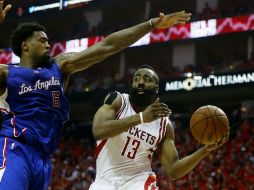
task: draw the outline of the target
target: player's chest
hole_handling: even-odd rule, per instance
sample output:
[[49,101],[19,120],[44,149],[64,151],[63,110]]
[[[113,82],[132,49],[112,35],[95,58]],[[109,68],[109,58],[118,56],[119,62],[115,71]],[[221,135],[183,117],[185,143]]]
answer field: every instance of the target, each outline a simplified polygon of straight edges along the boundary
[[130,128],[127,132],[126,130],[125,135],[129,137],[129,138],[141,143],[143,147],[150,148],[156,146],[157,142],[159,141],[160,135],[160,127],[155,121],[154,123],[137,125],[137,126]]
[[24,70],[16,75],[14,77],[10,78],[9,87],[10,89],[14,88],[16,92],[17,90],[18,95],[22,95],[28,93],[45,90],[47,91],[58,88],[61,88],[61,83],[60,76],[55,75],[52,73],[46,70],[42,69],[35,69],[37,70],[31,69],[26,69],[28,70]]
[[52,78],[59,81],[60,83],[60,76],[59,76],[55,73],[52,72],[48,69],[21,69],[19,70],[14,70],[15,74],[12,74],[9,80],[13,80],[11,82],[16,84],[25,83],[29,83],[34,84],[38,81],[49,81],[49,83],[52,79]]

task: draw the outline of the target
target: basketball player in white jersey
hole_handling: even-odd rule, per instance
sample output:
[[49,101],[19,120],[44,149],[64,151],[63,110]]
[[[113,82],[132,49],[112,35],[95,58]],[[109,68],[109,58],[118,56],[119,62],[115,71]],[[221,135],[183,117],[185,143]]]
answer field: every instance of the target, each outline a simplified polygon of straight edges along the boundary
[[149,65],[143,65],[135,72],[130,93],[130,95],[126,94],[121,94],[117,92],[110,93],[105,99],[104,105],[98,110],[94,118],[93,127],[93,131],[94,137],[98,140],[96,149],[97,159],[97,172],[95,182],[91,185],[90,190],[155,190],[159,188],[156,185],[156,178],[151,168],[151,164],[153,152],[158,149],[161,155],[161,162],[170,179],[177,179],[182,177],[190,171],[206,156],[213,150],[219,147],[227,141],[227,137],[221,140],[220,144],[211,145],[202,147],[194,153],[180,160],[174,144],[174,132],[171,123],[167,117],[171,115],[171,111],[166,104],[160,102],[157,96],[159,88],[159,78],[155,71]]

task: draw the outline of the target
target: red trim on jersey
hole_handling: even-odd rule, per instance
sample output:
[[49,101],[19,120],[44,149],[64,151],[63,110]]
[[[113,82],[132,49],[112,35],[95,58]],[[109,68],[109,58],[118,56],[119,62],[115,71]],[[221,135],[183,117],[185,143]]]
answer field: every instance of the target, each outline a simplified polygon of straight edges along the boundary
[[0,170],[6,167],[6,159],[7,161],[6,156],[6,152],[8,145],[8,138],[5,138],[4,146],[2,152],[3,158],[3,162],[1,167],[0,165]]
[[161,126],[162,126],[162,122],[164,118],[161,118],[160,125]]
[[[126,104],[123,97],[122,98],[123,104],[122,108],[118,111],[116,115],[116,119],[120,119],[119,118],[121,115],[126,106]],[[121,94],[121,96],[122,96],[122,95]]]
[[166,118],[161,118],[160,126],[159,135],[158,142],[157,140],[156,146],[158,146],[158,145],[162,139],[165,135],[166,131],[166,126],[167,122]]
[[165,119],[163,125],[162,138],[164,137],[166,133],[167,119]]
[[[152,175],[148,176],[148,177],[146,181],[144,186],[144,190],[158,190],[158,187],[154,186],[154,184],[152,183],[156,183],[156,176]],[[151,186],[152,184],[153,186]]]
[[96,157],[97,158],[102,149],[105,145],[107,141],[107,139],[103,140],[99,143],[101,144],[98,144],[95,151]]
[[158,145],[161,139],[161,135],[162,125],[163,121],[162,123],[163,119],[164,118],[161,118],[160,127],[159,133],[159,137],[157,141],[156,146]]
[[12,114],[11,124],[13,127],[14,128],[13,133],[14,137],[18,137],[24,132],[28,129],[26,128],[22,129],[22,131],[19,135],[17,129],[16,128],[15,119],[14,121],[15,115],[13,112],[6,110],[8,109],[0,108],[0,112],[1,111],[7,114]]

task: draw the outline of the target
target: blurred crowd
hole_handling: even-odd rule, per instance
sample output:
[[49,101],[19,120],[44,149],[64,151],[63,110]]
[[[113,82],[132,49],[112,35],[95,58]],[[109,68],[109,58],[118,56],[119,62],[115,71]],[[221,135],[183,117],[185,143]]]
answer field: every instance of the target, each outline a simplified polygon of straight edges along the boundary
[[[85,35],[88,36],[106,35],[111,33],[134,25],[152,17],[158,16],[159,12],[171,12],[176,11],[169,7],[177,7],[178,5],[172,5],[167,2],[161,1],[161,3],[156,3],[155,1],[151,1],[151,9],[148,14],[144,14],[145,10],[145,6],[139,8],[140,11],[136,11],[135,3],[129,8],[134,11],[132,11],[132,15],[126,14],[125,17],[120,18],[109,16],[113,13],[107,12],[103,14],[107,16],[102,17],[104,18],[98,24],[93,26],[94,27],[89,27],[89,23],[86,17],[80,20],[80,23],[75,24],[74,28],[78,29],[73,31],[72,35],[81,37]],[[209,19],[216,18],[230,17],[234,16],[250,14],[254,12],[254,2],[251,0],[246,0],[242,1],[238,0],[230,0],[223,2],[218,1],[218,6],[214,8],[210,6],[209,2],[205,2],[203,8],[200,13],[196,11],[194,6],[189,7],[189,5],[183,4],[179,5],[180,6],[179,10],[184,10],[192,12],[192,21]],[[121,5],[120,8],[122,11],[127,13],[128,9],[121,9]],[[195,0],[192,4],[195,5]],[[87,30],[82,30],[85,28]]]
[[[69,93],[76,92],[86,92],[94,90],[100,90],[115,89],[120,87],[126,87],[129,85],[133,75],[136,70],[141,64],[133,65],[135,64],[130,65],[128,64],[125,70],[124,77],[122,78],[119,77],[119,69],[114,69],[113,67],[121,64],[117,63],[111,63],[110,68],[106,68],[104,64],[100,64],[95,66],[96,67],[88,70],[89,71],[81,72],[73,76],[69,82],[68,91]],[[243,56],[237,55],[233,55],[226,60],[219,62],[216,64],[210,63],[199,65],[187,65],[182,69],[172,66],[166,68],[167,62],[160,62],[160,61],[150,65],[155,69],[159,76],[161,81],[178,78],[181,77],[185,77],[187,73],[208,75],[209,74],[219,73],[224,72],[245,71],[254,69],[254,53],[252,53],[250,58],[248,59]]]
[[[236,122],[232,126],[231,131],[230,140],[222,147],[203,160],[195,169],[184,177],[175,181],[169,181],[162,168],[160,162],[159,155],[155,153],[153,160],[153,169],[157,175],[160,190],[247,190],[254,190],[254,120],[249,118],[241,119],[232,117],[230,121]],[[96,173],[95,143],[92,139],[91,131],[87,132],[91,125],[81,125],[73,124],[67,126],[64,130],[62,140],[59,148],[54,155],[53,162],[54,167],[52,181],[49,190],[88,190],[90,184],[94,181]],[[186,123],[186,121],[179,119],[173,119],[173,124],[175,131],[175,142],[180,158],[190,154],[200,147],[191,135]]]
[[[150,18],[155,17],[161,12],[172,12],[178,10],[173,10],[169,7],[179,7],[179,10],[184,10],[192,12],[192,21],[229,17],[241,15],[246,15],[254,13],[254,2],[251,0],[228,0],[223,3],[219,1],[217,7],[213,8],[209,3],[209,1],[205,1],[203,9],[199,12],[192,6],[187,4],[188,2],[178,5],[178,3],[175,5],[170,4],[169,2],[163,1],[157,3],[156,1],[151,1],[151,8],[148,14],[144,14],[145,10],[145,5],[138,7],[139,11],[136,10],[135,3],[127,9],[121,8],[122,4],[118,7],[122,12],[126,12],[125,17],[120,17],[120,18],[112,16],[112,12],[104,12],[104,17],[97,25],[93,25],[93,27],[89,27],[89,23],[86,17],[82,18],[79,23],[72,27],[77,29],[73,30],[71,35],[73,35],[76,37],[88,36],[107,35],[111,33],[134,25]],[[126,13],[131,9],[133,13],[130,15]],[[192,1],[193,5],[195,5],[197,1]]]

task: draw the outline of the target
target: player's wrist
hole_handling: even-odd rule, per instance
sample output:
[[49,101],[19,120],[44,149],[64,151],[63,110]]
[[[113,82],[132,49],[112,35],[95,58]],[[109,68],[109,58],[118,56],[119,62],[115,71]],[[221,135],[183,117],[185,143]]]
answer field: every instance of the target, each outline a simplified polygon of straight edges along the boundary
[[144,122],[143,113],[141,112],[139,112],[140,122],[140,124],[143,124]]
[[152,17],[148,22],[150,27],[152,28],[156,28],[155,27]]
[[212,151],[209,147],[209,145],[204,145],[206,146],[202,147],[202,152],[207,155],[211,153]]

